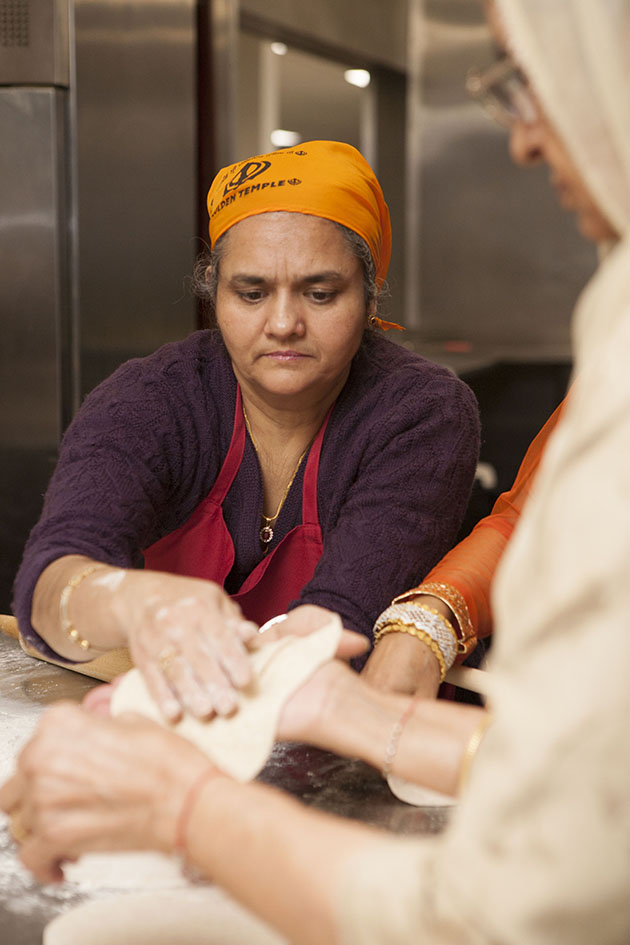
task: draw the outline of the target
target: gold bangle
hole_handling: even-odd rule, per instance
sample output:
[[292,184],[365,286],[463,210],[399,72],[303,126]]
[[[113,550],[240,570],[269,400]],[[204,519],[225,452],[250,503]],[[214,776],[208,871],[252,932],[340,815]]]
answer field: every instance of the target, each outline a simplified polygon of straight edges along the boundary
[[440,667],[440,684],[444,680],[447,670],[443,654],[439,646],[427,632],[417,627],[397,622],[398,623],[389,623],[379,629],[374,636],[374,647],[387,634],[396,632],[405,633],[415,637],[427,645],[431,650],[435,656]]
[[95,571],[104,567],[104,565],[98,564],[93,564],[85,568],[71,577],[63,589],[60,596],[59,603],[59,619],[62,632],[66,634],[69,639],[83,650],[88,650],[91,646],[90,642],[81,636],[70,620],[68,614],[68,607],[70,598],[72,593],[81,582],[89,575]]
[[461,794],[468,782],[473,761],[485,734],[492,721],[492,714],[486,713],[469,737],[463,752],[458,779],[458,784],[457,793]]
[[451,610],[457,623],[456,634],[458,641],[458,653],[467,655],[473,650],[477,640],[476,635],[465,599],[461,593],[453,586],[445,583],[428,581],[394,598],[392,604],[411,602],[418,596],[426,594],[437,598],[447,605]]

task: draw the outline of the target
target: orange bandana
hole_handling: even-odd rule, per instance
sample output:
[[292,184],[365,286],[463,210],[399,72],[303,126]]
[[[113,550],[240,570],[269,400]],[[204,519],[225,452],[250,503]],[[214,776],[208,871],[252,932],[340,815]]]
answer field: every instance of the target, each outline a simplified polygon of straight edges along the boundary
[[283,149],[248,159],[222,169],[216,176],[208,193],[209,231],[211,246],[232,226],[247,217],[266,212],[285,211],[309,214],[339,223],[358,233],[367,243],[375,265],[377,284],[381,287],[387,272],[391,251],[391,230],[389,212],[379,183],[369,165],[355,147],[337,141],[310,141],[290,149]]

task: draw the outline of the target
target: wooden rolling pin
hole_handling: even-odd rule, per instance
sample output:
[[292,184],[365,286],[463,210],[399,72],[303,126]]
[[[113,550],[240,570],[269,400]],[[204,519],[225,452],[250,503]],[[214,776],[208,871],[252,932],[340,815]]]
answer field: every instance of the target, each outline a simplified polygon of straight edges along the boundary
[[487,698],[491,697],[493,693],[492,678],[490,672],[469,667],[463,666],[459,666],[450,668],[445,677],[445,681],[459,687],[479,694]]
[[[24,640],[20,635],[16,619],[9,615],[0,615],[0,631],[18,640],[25,653],[40,660],[107,682],[132,668],[133,665],[127,648],[121,648],[110,651],[88,662],[69,665],[44,656]],[[446,681],[458,686],[487,696],[491,694],[491,677],[489,673],[465,667],[454,667],[446,674]]]
[[20,634],[15,617],[8,615],[0,615],[0,632],[12,637],[20,642],[22,648],[26,654],[39,660],[59,666],[67,670],[77,672],[108,683],[115,677],[131,669],[133,665],[127,648],[115,649],[87,662],[67,664],[45,656],[30,645]]

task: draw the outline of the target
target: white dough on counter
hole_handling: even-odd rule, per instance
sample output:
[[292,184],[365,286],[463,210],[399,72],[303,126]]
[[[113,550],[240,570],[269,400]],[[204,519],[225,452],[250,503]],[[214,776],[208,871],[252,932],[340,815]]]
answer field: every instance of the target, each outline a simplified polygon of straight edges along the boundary
[[387,780],[389,788],[397,798],[413,806],[424,807],[434,807],[453,806],[457,804],[457,799],[448,795],[403,779],[394,775],[389,775]]
[[335,616],[323,627],[305,636],[288,636],[264,646],[250,655],[254,678],[249,686],[237,692],[238,710],[229,717],[216,717],[205,723],[186,713],[180,722],[172,725],[165,721],[137,669],[131,670],[116,688],[112,698],[111,709],[113,716],[126,712],[135,712],[158,722],[176,732],[196,745],[219,767],[237,780],[244,782],[253,779],[263,767],[273,747],[278,719],[283,706],[289,697],[318,667],[332,658],[336,651],[342,631],[341,619]]
[[151,851],[126,851],[114,853],[91,853],[83,855],[76,863],[65,863],[63,869],[66,881],[87,891],[107,889],[116,890],[156,890],[171,889],[189,886],[188,882],[181,870],[181,861],[179,857]]
[[289,945],[286,940],[248,912],[216,887],[178,890],[161,893],[158,898],[154,893],[134,894],[87,902],[54,919],[44,930],[43,945]]

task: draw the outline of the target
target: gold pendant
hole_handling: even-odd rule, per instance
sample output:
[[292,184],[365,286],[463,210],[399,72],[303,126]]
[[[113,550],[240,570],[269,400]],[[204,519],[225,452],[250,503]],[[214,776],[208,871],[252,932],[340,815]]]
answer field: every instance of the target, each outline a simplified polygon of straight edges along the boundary
[[262,544],[267,545],[273,540],[274,534],[273,530],[271,526],[267,524],[262,527],[259,532],[259,538]]

